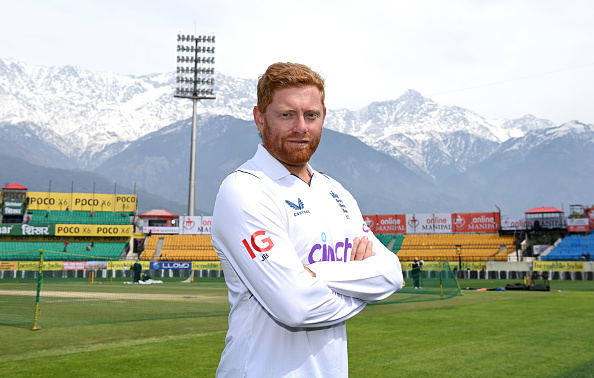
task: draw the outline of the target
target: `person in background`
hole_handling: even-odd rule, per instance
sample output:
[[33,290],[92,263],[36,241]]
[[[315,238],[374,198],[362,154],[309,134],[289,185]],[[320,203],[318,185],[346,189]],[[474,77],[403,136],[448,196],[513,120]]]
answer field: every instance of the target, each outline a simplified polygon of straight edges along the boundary
[[418,289],[422,288],[420,283],[421,277],[421,267],[422,265],[418,257],[415,257],[414,261],[412,265],[412,273],[414,284],[414,289]]
[[133,264],[132,268],[133,276],[133,281],[134,283],[138,283],[141,277],[142,270],[142,266],[138,260]]

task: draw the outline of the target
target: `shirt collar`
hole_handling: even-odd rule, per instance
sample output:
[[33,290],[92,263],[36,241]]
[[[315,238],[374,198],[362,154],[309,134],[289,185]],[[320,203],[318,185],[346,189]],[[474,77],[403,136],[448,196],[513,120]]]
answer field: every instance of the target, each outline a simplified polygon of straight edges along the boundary
[[[262,170],[267,176],[274,180],[278,180],[291,175],[291,173],[285,168],[283,164],[270,154],[262,144],[258,144],[258,148],[256,153],[252,159]],[[307,169],[311,176],[314,172],[312,167],[307,163]]]

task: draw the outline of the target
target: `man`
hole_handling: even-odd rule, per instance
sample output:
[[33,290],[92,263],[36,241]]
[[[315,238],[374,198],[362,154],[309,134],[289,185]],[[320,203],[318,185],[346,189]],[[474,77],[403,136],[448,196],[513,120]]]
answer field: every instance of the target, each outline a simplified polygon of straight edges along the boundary
[[133,264],[132,268],[133,276],[133,281],[134,283],[138,283],[140,281],[142,270],[142,266],[138,260]]
[[412,274],[414,282],[414,289],[418,289],[422,288],[420,283],[421,277],[421,271],[422,263],[420,262],[418,257],[415,257],[414,261],[412,265]]
[[383,299],[402,288],[402,274],[398,258],[381,244],[369,230],[353,197],[337,182],[313,169],[308,162],[319,144],[326,112],[324,104],[324,80],[307,66],[290,63],[277,63],[270,66],[258,82],[258,103],[254,110],[254,119],[262,139],[255,156],[226,178],[218,193],[213,214],[212,241],[221,261],[228,289],[231,309],[226,343],[217,372],[217,377],[348,377],[348,366],[345,321],[358,313],[369,303]]

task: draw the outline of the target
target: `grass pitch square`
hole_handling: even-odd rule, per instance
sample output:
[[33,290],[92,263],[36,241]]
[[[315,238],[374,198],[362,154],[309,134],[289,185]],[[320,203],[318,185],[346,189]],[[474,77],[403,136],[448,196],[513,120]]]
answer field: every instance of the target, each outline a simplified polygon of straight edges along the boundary
[[[350,377],[399,377],[422,376],[468,377],[592,377],[594,370],[594,326],[594,281],[551,281],[551,292],[520,291],[484,291],[462,290],[462,295],[442,300],[397,303],[369,306],[360,314],[347,322]],[[23,377],[57,375],[65,377],[129,377],[214,376],[224,344],[228,308],[225,284],[179,284],[166,282],[153,293],[156,298],[142,302],[145,309],[148,304],[176,309],[183,301],[158,299],[159,295],[195,296],[220,294],[220,298],[203,305],[204,309],[193,309],[196,303],[178,309],[188,312],[188,317],[117,322],[90,325],[78,324],[69,325],[68,317],[59,325],[32,331],[24,327],[0,326],[0,376]],[[460,287],[505,287],[508,281],[484,280],[460,280]],[[130,311],[131,301],[119,299],[122,311]],[[216,316],[204,316],[208,313],[220,313]],[[102,302],[89,301],[92,306]]]

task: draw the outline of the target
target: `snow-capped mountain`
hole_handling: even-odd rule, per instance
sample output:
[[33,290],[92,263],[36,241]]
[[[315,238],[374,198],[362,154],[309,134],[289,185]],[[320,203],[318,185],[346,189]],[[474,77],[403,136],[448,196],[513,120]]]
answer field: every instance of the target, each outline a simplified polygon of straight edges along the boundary
[[[56,148],[81,168],[92,168],[126,148],[131,142],[171,124],[191,117],[192,109],[190,101],[173,97],[175,77],[173,73],[148,75],[136,77],[104,72],[95,72],[71,66],[55,67],[35,66],[0,58],[0,128],[17,127],[27,124],[31,134]],[[555,126],[552,122],[529,116],[514,120],[489,120],[464,108],[440,105],[410,89],[397,100],[373,103],[358,111],[329,109],[326,124],[329,129],[354,136],[375,149],[395,158],[410,169],[428,174],[437,178],[464,171],[488,157],[504,142],[510,138],[523,136],[527,131]],[[256,80],[241,79],[218,74],[214,77],[217,100],[201,100],[198,105],[198,114],[228,115],[245,120],[251,119],[255,96]]]
[[[174,73],[146,75],[137,77],[120,75],[107,72],[95,72],[71,66],[57,67],[48,67],[27,65],[10,59],[0,59],[0,123],[7,125],[19,125],[24,122],[37,125],[36,135],[59,149],[64,155],[76,159],[81,167],[92,167],[124,148],[132,141],[180,120],[186,119],[192,115],[192,106],[190,101],[173,97],[175,78]],[[239,118],[251,117],[254,100],[253,89],[255,85],[253,81],[232,78],[219,74],[215,78],[217,85],[217,100],[198,103],[198,112],[219,115],[231,114]],[[106,154],[105,148],[115,143],[120,143],[120,149]]]
[[519,207],[519,204],[530,204],[534,207],[556,204],[560,208],[574,203],[590,205],[593,200],[594,172],[594,126],[574,121],[562,125],[549,128],[528,131],[525,136],[511,139],[505,142],[489,157],[482,162],[470,168],[463,174],[457,174],[441,184],[455,188],[473,188],[467,194],[468,201],[485,206],[495,203],[503,207]]
[[373,103],[358,111],[341,110],[334,112],[327,122],[327,127],[337,131],[353,135],[374,148],[396,158],[412,170],[419,170],[434,176],[441,176],[457,172],[463,172],[470,167],[482,161],[497,149],[501,143],[512,137],[521,137],[526,131],[554,126],[552,122],[529,115],[517,120],[489,120],[464,108],[440,105],[413,90],[409,90],[396,100]]
[[[328,109],[324,141],[312,161],[314,167],[338,179],[355,195],[364,211],[372,213],[474,211],[494,210],[494,204],[515,215],[536,206],[576,203],[591,204],[594,180],[594,126],[574,121],[560,125],[529,115],[513,120],[488,119],[461,107],[440,105],[410,89],[396,100],[372,103],[360,110]],[[16,176],[36,191],[54,177],[54,186],[58,186],[56,177],[68,177],[68,189],[82,169],[104,175],[106,180],[141,189],[179,203],[185,203],[189,160],[189,125],[192,112],[191,101],[173,98],[175,74],[157,74],[134,77],[70,67],[40,67],[0,58],[0,176],[9,181]],[[216,100],[205,100],[198,103],[199,162],[198,207],[210,212],[221,178],[251,156],[259,140],[252,119],[256,81],[216,74]]]

